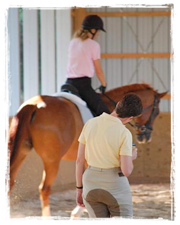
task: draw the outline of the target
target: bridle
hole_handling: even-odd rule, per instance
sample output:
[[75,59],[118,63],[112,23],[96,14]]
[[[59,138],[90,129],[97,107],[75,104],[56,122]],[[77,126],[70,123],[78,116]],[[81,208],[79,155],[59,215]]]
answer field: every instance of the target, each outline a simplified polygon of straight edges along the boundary
[[[153,128],[152,129],[151,123],[157,114],[157,104],[159,101],[158,96],[156,93],[154,96],[154,102],[150,105],[148,107],[144,108],[142,112],[143,112],[143,113],[148,111],[149,110],[153,107],[151,114],[149,118],[145,124],[144,125],[140,125],[136,123],[134,124],[133,124],[129,122],[130,125],[137,130],[138,130],[142,133],[140,134],[145,133],[149,131],[152,132]],[[116,106],[117,103],[113,100],[107,95],[104,92],[103,94],[104,96],[109,99],[114,106]]]
[[153,107],[152,111],[149,118],[145,124],[144,125],[140,125],[136,123],[135,124],[134,126],[133,124],[129,122],[130,125],[137,130],[138,130],[142,133],[146,133],[148,131],[152,132],[153,128],[152,129],[151,123],[157,114],[157,104],[159,101],[158,96],[157,98],[157,94],[155,94],[154,97],[154,102],[150,105],[144,109],[143,108],[143,112],[147,112],[149,110]]

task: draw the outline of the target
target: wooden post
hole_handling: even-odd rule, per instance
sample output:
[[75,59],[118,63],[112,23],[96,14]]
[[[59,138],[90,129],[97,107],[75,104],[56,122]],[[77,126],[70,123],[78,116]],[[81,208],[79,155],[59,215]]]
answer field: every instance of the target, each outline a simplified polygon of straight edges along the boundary
[[81,25],[83,21],[84,17],[85,19],[86,13],[85,8],[75,8],[74,11],[74,32],[79,29],[81,29]]

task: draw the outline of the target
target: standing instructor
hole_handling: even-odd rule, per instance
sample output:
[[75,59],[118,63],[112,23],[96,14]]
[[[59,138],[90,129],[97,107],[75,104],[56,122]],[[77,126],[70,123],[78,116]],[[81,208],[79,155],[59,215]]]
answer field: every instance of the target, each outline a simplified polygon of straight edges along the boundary
[[[79,138],[79,143],[78,154],[76,162],[76,177],[77,199],[77,204],[80,206],[85,206],[88,212],[90,218],[99,217],[97,218],[115,217],[113,216],[130,218],[133,216],[132,199],[129,182],[127,178],[133,170],[133,160],[135,160],[137,156],[137,148],[132,146],[132,136],[129,130],[125,126],[126,123],[130,122],[133,118],[141,115],[142,111],[142,104],[140,98],[134,94],[126,94],[123,98],[116,106],[115,110],[110,115],[105,113],[88,121],[84,126]],[[85,159],[88,165],[88,166],[84,173],[84,170]]]

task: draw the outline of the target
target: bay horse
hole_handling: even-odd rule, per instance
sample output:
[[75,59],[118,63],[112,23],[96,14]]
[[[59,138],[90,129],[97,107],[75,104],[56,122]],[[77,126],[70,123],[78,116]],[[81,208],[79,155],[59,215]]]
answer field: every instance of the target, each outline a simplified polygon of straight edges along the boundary
[[[43,161],[44,167],[42,181],[39,187],[40,196],[43,216],[50,216],[49,198],[51,187],[57,175],[59,164],[61,159],[68,160],[76,160],[78,145],[78,138],[83,126],[83,122],[77,106],[65,98],[39,95],[32,98],[23,103],[12,120],[10,124],[8,145],[10,160],[10,192],[13,186],[15,178],[20,167],[24,159],[33,148]],[[117,102],[121,100],[124,95],[131,92],[136,94],[141,98],[143,106],[143,111],[142,115],[134,120],[134,127],[136,128],[137,140],[141,143],[147,142],[151,140],[151,133],[154,120],[159,113],[159,104],[160,100],[167,92],[162,93],[160,94],[147,84],[133,84],[113,89],[104,93],[111,99]],[[106,96],[100,95],[112,113],[114,107]]]

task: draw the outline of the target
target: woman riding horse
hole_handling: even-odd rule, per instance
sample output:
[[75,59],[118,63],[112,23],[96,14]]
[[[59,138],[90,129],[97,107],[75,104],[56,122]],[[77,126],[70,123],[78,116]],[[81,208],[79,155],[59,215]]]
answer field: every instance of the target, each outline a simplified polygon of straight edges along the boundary
[[97,116],[103,113],[103,112],[110,113],[110,112],[106,105],[100,97],[94,90],[91,86],[91,79],[94,74],[94,69],[97,76],[102,85],[100,87],[101,92],[104,93],[106,88],[106,82],[103,70],[102,69],[100,59],[100,45],[94,40],[99,36],[100,30],[104,31],[102,19],[96,15],[90,15],[85,18],[82,24],[82,30],[75,31],[74,37],[71,41],[69,46],[68,55],[67,78],[66,83],[74,86],[78,89],[80,97],[86,102],[88,106],[91,110],[95,117]]

